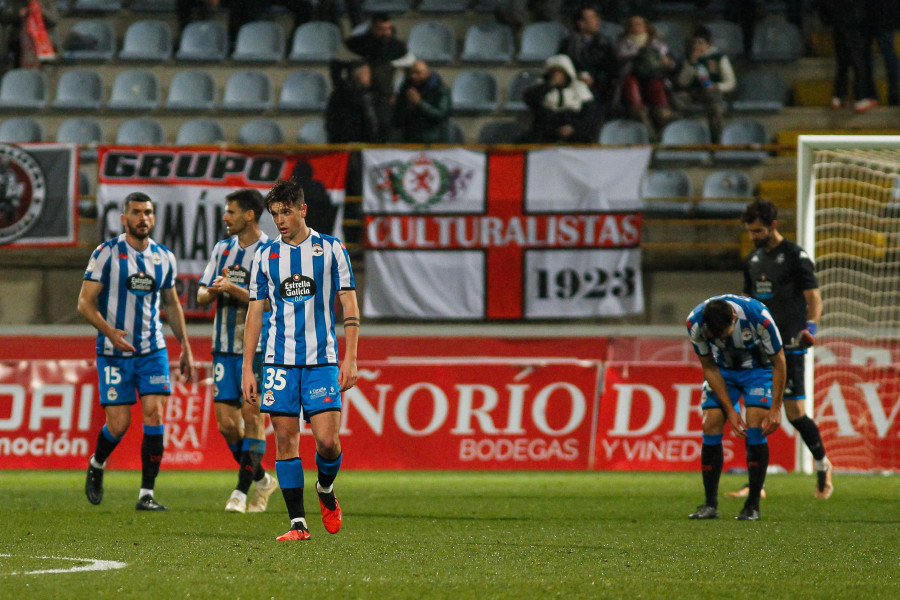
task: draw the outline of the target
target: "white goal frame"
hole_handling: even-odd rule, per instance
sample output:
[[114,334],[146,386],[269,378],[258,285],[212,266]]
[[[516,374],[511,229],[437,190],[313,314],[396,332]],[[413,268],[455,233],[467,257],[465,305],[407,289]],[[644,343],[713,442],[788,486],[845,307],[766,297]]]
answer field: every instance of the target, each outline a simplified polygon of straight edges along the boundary
[[[798,139],[797,154],[797,201],[796,205],[797,243],[809,254],[813,261],[816,261],[815,249],[815,227],[816,199],[812,176],[814,152],[822,150],[859,149],[877,150],[882,149],[900,149],[900,135],[800,135]],[[815,394],[814,383],[814,348],[810,348],[806,356],[805,382],[806,392],[805,410],[808,415],[813,415]],[[811,454],[798,434],[797,439],[797,469],[809,473],[813,473],[813,462]]]

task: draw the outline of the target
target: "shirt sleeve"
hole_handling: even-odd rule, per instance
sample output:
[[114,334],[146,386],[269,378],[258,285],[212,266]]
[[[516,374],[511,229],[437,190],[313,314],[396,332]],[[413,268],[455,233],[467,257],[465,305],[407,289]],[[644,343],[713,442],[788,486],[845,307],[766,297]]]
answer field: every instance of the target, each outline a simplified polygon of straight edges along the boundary
[[251,272],[249,287],[249,298],[251,301],[256,300],[262,300],[268,298],[268,278],[263,268],[262,253],[262,249],[258,249],[254,255]]
[[106,265],[111,258],[111,247],[106,244],[102,244],[93,251],[84,275],[84,279],[92,281],[101,282]]
[[332,245],[332,250],[334,257],[334,267],[337,273],[332,277],[333,287],[336,291],[355,289],[355,281],[350,263],[348,251],[342,242],[335,240]]
[[804,290],[816,289],[819,287],[815,271],[815,266],[810,256],[802,249],[800,249],[797,258],[797,263],[795,271],[798,288]]
[[175,256],[170,250],[166,250],[166,257],[169,264],[169,268],[163,281],[160,286],[160,289],[167,289],[175,287],[177,276],[177,265]]
[[199,285],[207,287],[211,286],[217,275],[217,266],[219,261],[220,251],[220,244],[216,244],[214,248],[210,259],[206,266],[202,275],[199,281]]
[[760,323],[757,329],[764,349],[767,355],[771,356],[776,354],[781,350],[783,345],[781,337],[774,319],[768,309],[760,303],[761,309],[759,313],[760,317]]

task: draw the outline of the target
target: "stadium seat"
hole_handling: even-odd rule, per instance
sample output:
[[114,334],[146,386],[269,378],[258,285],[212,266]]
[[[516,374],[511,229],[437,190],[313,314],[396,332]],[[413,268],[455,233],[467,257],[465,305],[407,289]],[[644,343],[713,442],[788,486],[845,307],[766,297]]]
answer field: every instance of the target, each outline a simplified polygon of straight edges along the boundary
[[127,145],[161,145],[165,143],[165,137],[162,125],[154,119],[148,118],[139,118],[126,121],[121,124],[117,132],[116,139],[116,144]]
[[298,142],[304,144],[327,144],[327,133],[325,129],[325,124],[324,119],[316,118],[303,123],[299,130],[298,138]]
[[272,86],[268,76],[264,71],[256,70],[247,70],[234,73],[226,80],[222,102],[220,108],[227,110],[260,111],[269,109],[272,105]]
[[[91,182],[89,177],[86,171],[80,169],[78,173],[78,192],[79,196],[88,196],[92,195]],[[96,207],[96,202],[91,203]],[[86,217],[86,214],[81,214],[81,216]]]
[[204,70],[184,70],[176,73],[171,81],[165,107],[171,110],[210,110],[214,108],[216,103],[216,85],[213,76]]
[[685,118],[676,120],[670,123],[664,128],[661,139],[661,147],[656,151],[654,159],[658,163],[679,162],[700,163],[709,161],[711,157],[710,152],[706,150],[669,149],[665,146],[694,145],[711,145],[711,135],[707,123],[702,120]]
[[503,120],[505,121],[494,121],[484,124],[479,132],[478,139],[478,144],[511,144],[518,143],[526,132],[514,121]]
[[319,72],[308,70],[301,70],[290,73],[283,83],[277,107],[281,110],[306,111],[320,111],[325,109],[329,94],[329,87],[326,78]]
[[198,118],[184,123],[179,127],[176,137],[176,145],[192,145],[213,144],[225,141],[225,135],[222,127],[218,122],[204,118]]
[[739,170],[729,169],[714,171],[708,175],[704,182],[702,194],[703,198],[738,198],[751,197],[753,192],[750,179],[746,172]]
[[62,72],[57,84],[56,96],[52,104],[54,109],[72,110],[72,109],[95,110],[101,108],[104,97],[103,80],[98,72],[84,69],[70,69]]
[[103,142],[103,133],[102,128],[99,122],[91,118],[75,117],[66,120],[62,122],[57,130],[56,141],[63,143],[71,143],[83,145],[92,144],[98,144]]
[[424,60],[429,63],[444,63],[454,61],[456,54],[456,39],[455,34],[449,26],[441,22],[433,21],[427,21],[415,24],[410,31],[407,44],[410,52],[417,58]]
[[684,31],[679,23],[668,21],[656,21],[651,24],[656,29],[659,37],[667,44],[670,56],[679,59],[684,58],[686,47],[686,37]]
[[486,62],[499,63],[512,61],[515,50],[515,44],[512,30],[509,26],[491,22],[471,25],[466,31],[461,60],[467,62]]
[[514,112],[523,112],[529,110],[523,99],[524,93],[528,88],[535,84],[542,75],[537,72],[524,70],[518,72],[511,81],[508,87],[506,101],[504,105],[504,110]]
[[243,144],[266,145],[283,144],[285,141],[283,132],[278,123],[269,119],[260,118],[251,120],[244,123],[241,127],[238,136],[238,142]]
[[520,49],[516,57],[518,62],[542,62],[551,56],[557,54],[561,41],[569,35],[569,29],[558,22],[550,21],[546,22],[536,22],[528,24],[521,33]]
[[172,55],[173,38],[171,29],[167,22],[159,20],[143,20],[130,24],[125,33],[122,49],[118,55],[118,59],[123,60],[152,61],[165,61],[170,59]]
[[601,129],[598,142],[602,145],[645,145],[650,143],[650,138],[648,128],[642,122],[628,119],[616,119],[605,122]]
[[43,129],[40,123],[34,119],[26,117],[17,117],[4,120],[0,125],[0,143],[31,143],[43,141]]
[[69,31],[63,44],[62,59],[69,61],[109,61],[114,57],[116,46],[115,35],[112,25],[106,21],[94,19],[88,19],[75,22]]
[[758,70],[743,73],[738,76],[736,95],[731,107],[733,112],[780,112],[784,106],[787,90],[785,85],[778,73],[772,70]]
[[489,72],[477,70],[460,72],[453,81],[451,88],[451,106],[454,111],[483,112],[492,112],[496,110],[498,105],[498,92],[496,78]]
[[72,6],[75,11],[88,12],[117,12],[122,10],[123,6],[121,0],[76,0]]
[[[689,216],[693,209],[693,187],[687,174],[679,169],[667,169],[665,170],[648,171],[641,185],[641,197],[645,200],[643,212],[645,217],[669,218]],[[646,202],[649,198],[653,202]]]
[[[768,136],[764,124],[754,119],[741,119],[728,122],[723,129],[720,144],[725,145],[765,145],[768,141]],[[738,150],[715,150],[714,155],[715,162],[740,163],[759,163],[766,159],[768,153],[764,150],[758,149],[742,149]]]
[[453,144],[464,144],[466,143],[464,131],[462,127],[458,122],[451,120],[449,123],[449,142]]
[[178,0],[131,0],[129,7],[130,11],[145,12],[173,12],[177,10],[178,4]]
[[301,25],[295,30],[292,40],[292,47],[288,59],[295,62],[326,62],[332,60],[338,55],[343,42],[340,28],[331,22],[312,21]]
[[368,13],[383,12],[391,14],[401,14],[410,10],[411,4],[411,0],[365,0],[363,4],[363,10]]
[[232,60],[246,62],[277,62],[283,60],[285,53],[285,33],[280,25],[272,21],[253,21],[240,26],[235,44],[235,48],[231,56]]
[[470,0],[422,0],[416,9],[420,12],[444,12],[449,13],[464,12],[469,8]]
[[780,20],[768,20],[756,25],[752,42],[752,58],[757,61],[793,61],[803,56],[804,46],[802,36],[798,28],[791,23]]
[[721,20],[706,22],[705,25],[710,31],[712,35],[712,39],[711,43],[720,51],[726,54],[732,61],[736,58],[743,56],[744,52],[744,45],[743,32],[739,24],[728,21]]
[[506,0],[477,0],[472,8],[474,11],[482,13],[494,13],[497,9],[502,7]]
[[228,54],[228,40],[224,24],[217,21],[207,20],[193,22],[188,24],[181,33],[179,48],[176,54],[176,59],[180,61],[203,61],[216,62],[224,60]]
[[19,68],[6,71],[0,80],[0,108],[9,109],[40,109],[45,107],[48,101],[47,94],[47,77],[43,71]]
[[140,110],[144,111],[157,109],[160,101],[159,88],[159,83],[154,71],[134,69],[121,72],[114,81],[108,104],[109,109],[132,110]]

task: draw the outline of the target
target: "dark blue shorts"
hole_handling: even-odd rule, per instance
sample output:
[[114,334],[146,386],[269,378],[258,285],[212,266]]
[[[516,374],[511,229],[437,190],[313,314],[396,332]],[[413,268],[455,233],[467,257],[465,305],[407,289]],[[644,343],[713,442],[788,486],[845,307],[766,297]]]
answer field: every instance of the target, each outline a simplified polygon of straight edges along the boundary
[[[242,390],[241,386],[242,376],[243,355],[231,354],[214,354],[213,359],[213,373],[214,377],[213,396],[214,402],[227,404],[240,407],[242,403]],[[258,382],[261,381],[262,369],[262,353],[257,353],[254,357],[253,369]]]
[[170,395],[171,390],[169,360],[166,349],[161,349],[149,354],[130,357],[97,356],[97,364],[99,379],[100,406],[123,405],[136,404],[137,396],[152,395]]
[[300,416],[302,411],[303,418],[308,422],[311,416],[321,412],[340,411],[342,407],[340,388],[338,382],[339,368],[333,365],[310,367],[290,367],[265,365],[263,369],[263,379],[260,406],[261,412],[284,416]]
[[[736,370],[719,368],[727,387],[730,401],[735,410],[740,410],[740,399],[743,398],[745,407],[753,407],[770,408],[772,401],[772,370],[767,368]],[[702,399],[701,408],[722,408],[718,398],[705,380],[702,389]]]

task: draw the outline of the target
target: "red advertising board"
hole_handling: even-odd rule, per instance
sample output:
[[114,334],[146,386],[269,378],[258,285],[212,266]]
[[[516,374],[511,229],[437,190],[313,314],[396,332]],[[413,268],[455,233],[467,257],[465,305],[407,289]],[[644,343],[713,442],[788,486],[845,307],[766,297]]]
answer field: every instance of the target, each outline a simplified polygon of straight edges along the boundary
[[[597,433],[595,468],[603,470],[636,470],[669,471],[699,470],[702,428],[701,399],[702,372],[698,365],[638,363],[608,363],[604,371],[604,381]],[[767,438],[770,448],[770,465],[778,465],[787,470],[794,470],[796,451],[795,432],[788,424]],[[724,468],[746,468],[744,442],[726,429],[724,440]]]

